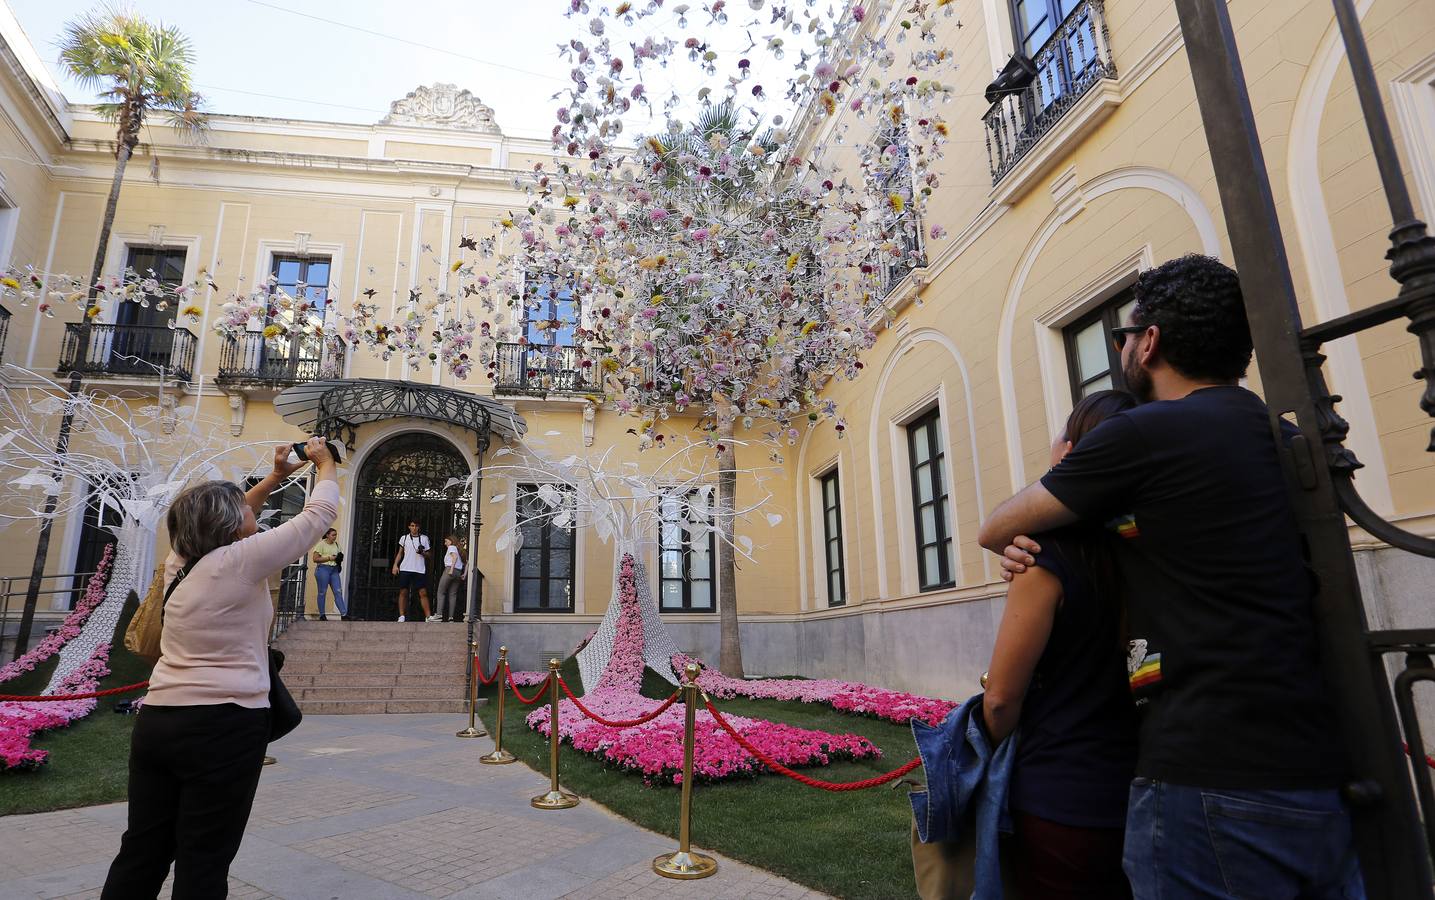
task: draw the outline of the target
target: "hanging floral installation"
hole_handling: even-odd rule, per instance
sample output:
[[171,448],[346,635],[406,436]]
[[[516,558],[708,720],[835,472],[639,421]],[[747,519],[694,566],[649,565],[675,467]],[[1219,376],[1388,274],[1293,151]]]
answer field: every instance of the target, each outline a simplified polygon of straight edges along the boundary
[[[97,700],[78,700],[31,702],[10,701],[0,702],[0,771],[32,769],[44,765],[49,753],[31,746],[32,739],[37,733],[64,727],[87,715],[96,708]],[[0,670],[0,684],[34,668],[55,655],[66,644],[80,636],[83,626],[93,612],[104,600],[113,556],[112,548],[107,548],[80,602],[56,634],[49,636],[30,652]],[[108,664],[110,642],[106,640],[96,644],[81,663],[73,667],[60,678],[49,693],[84,693],[97,691],[99,680],[109,673]]]

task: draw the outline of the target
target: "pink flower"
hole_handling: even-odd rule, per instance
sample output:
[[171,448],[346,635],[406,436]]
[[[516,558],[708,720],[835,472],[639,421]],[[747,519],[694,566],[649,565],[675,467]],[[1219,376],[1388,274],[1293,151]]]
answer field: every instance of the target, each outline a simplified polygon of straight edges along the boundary
[[668,218],[668,213],[665,209],[659,208],[655,208],[649,211],[648,215],[651,221],[655,222],[659,222]]

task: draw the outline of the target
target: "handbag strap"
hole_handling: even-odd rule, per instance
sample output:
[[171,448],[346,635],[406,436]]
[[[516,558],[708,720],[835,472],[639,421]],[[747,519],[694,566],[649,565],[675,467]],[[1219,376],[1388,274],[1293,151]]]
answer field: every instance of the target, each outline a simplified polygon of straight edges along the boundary
[[190,572],[198,560],[190,560],[185,563],[177,572],[175,577],[165,591],[161,604],[160,611],[161,621],[163,620],[164,610],[168,600],[176,588],[180,583]]

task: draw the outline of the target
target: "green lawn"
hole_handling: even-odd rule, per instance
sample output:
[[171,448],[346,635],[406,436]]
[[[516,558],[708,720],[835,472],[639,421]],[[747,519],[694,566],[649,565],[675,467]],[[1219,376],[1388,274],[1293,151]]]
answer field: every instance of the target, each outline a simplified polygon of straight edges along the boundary
[[[713,850],[835,896],[847,898],[893,898],[915,894],[910,853],[910,809],[905,787],[882,786],[858,792],[834,793],[812,789],[776,774],[694,786],[692,833],[695,848]],[[816,777],[837,782],[859,780],[894,769],[917,754],[909,728],[873,719],[842,714],[822,705],[773,701],[731,700],[717,703],[723,712],[763,718],[800,727],[864,735],[885,751],[880,760],[842,763],[804,771]],[[677,838],[680,789],[644,786],[640,776],[613,769],[564,745],[561,756],[562,787],[597,802],[644,827]],[[509,694],[505,718],[505,747],[547,778],[548,742],[521,721],[531,708],[520,707]],[[666,697],[673,690],[649,671],[643,688],[646,695]],[[490,703],[479,710],[491,733],[498,713],[489,688]],[[578,677],[573,659],[565,664],[565,679],[577,691]],[[547,790],[543,778],[534,778],[534,794]]]
[[[41,812],[125,800],[130,736],[135,716],[114,714],[114,704],[125,697],[101,698],[95,712],[68,727],[36,737],[34,745],[51,752],[48,762],[37,770],[0,773],[0,815]],[[110,659],[111,674],[101,681],[101,690],[146,680],[153,665],[124,650],[121,639],[135,604],[133,597],[121,617]],[[53,669],[53,662],[0,686],[4,693],[31,694],[43,689]]]

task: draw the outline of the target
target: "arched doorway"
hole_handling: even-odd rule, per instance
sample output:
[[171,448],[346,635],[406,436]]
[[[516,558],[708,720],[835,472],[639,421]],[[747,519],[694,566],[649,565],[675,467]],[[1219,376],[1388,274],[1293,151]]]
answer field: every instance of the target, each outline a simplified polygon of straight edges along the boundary
[[[445,440],[429,433],[410,432],[387,439],[370,453],[359,472],[355,495],[355,527],[351,543],[353,562],[348,574],[348,593],[351,617],[363,620],[391,620],[397,617],[397,579],[390,572],[409,519],[417,519],[434,550],[428,565],[428,593],[433,597],[441,569],[443,537],[455,532],[467,537],[472,510],[466,481],[471,471],[462,454]],[[411,621],[423,618],[416,597],[411,597],[409,616]]]

